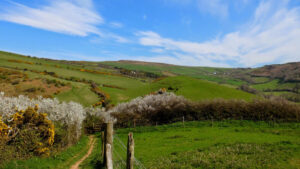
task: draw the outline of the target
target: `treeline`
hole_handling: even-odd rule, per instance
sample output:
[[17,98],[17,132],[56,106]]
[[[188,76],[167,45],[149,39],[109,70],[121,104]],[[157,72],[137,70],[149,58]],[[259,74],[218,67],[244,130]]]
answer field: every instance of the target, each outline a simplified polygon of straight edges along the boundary
[[188,121],[201,120],[225,120],[229,119],[240,120],[266,121],[283,122],[300,122],[300,106],[280,99],[258,99],[248,102],[241,100],[229,100],[219,99],[196,102],[190,101],[180,96],[170,93],[160,94],[150,95],[132,100],[131,102],[120,104],[109,112],[117,119],[117,126],[122,127],[133,125],[150,125],[170,123],[180,121],[184,119]]

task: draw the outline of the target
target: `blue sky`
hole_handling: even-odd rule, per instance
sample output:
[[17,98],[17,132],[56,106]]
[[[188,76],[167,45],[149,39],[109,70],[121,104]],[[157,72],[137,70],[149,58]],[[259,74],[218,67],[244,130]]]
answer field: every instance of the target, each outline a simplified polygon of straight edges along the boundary
[[98,61],[111,60],[134,60],[149,61],[194,66],[243,67],[255,67],[270,64],[300,61],[300,0],[93,0],[0,0],[0,50],[15,52],[27,55],[57,59]]

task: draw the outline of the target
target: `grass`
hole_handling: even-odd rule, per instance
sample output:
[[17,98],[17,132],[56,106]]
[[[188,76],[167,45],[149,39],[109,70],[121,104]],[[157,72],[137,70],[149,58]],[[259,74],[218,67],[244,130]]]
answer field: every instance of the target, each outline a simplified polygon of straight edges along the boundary
[[[238,121],[232,121],[210,122],[186,122],[184,127],[182,123],[177,123],[153,127],[142,127],[127,129],[121,129],[117,130],[115,138],[119,138],[124,144],[127,142],[127,136],[128,132],[133,132],[135,141],[135,157],[143,163],[147,168],[300,168],[300,128],[299,123],[277,124],[262,122]],[[118,144],[118,141],[114,141],[116,150],[125,157],[125,155]]]
[[85,155],[88,150],[89,146],[88,145],[88,140],[89,140],[87,136],[83,136],[77,144],[58,154],[56,154],[48,158],[33,158],[26,160],[24,160],[12,161],[2,166],[0,166],[0,168],[7,169],[20,169],[18,168],[27,169],[64,169],[68,168],[75,162]]
[[[135,63],[119,62],[111,62],[107,61],[109,62],[101,62],[101,64],[103,64],[115,67],[124,68],[130,70],[137,70],[141,71],[150,72],[159,75],[164,75],[166,71],[172,74],[177,75],[187,76],[204,80],[207,80],[219,83],[223,83],[230,84],[236,86],[243,84],[244,83],[240,80],[235,79],[226,77],[224,78],[220,76],[219,75],[231,70],[230,68],[225,68],[203,67],[191,67],[183,66],[155,64],[150,63],[144,64]],[[217,73],[218,75],[214,74]]]
[[253,87],[255,89],[262,91],[266,89],[275,89],[277,86],[279,82],[279,80],[274,80],[270,81],[266,83],[258,84],[250,86]]
[[242,99],[249,100],[255,97],[254,95],[238,90],[211,82],[184,76],[177,76],[175,77],[169,77],[167,78],[152,84],[151,85],[152,90],[156,90],[160,88],[164,88],[168,89],[170,87],[174,89],[179,89],[175,93],[179,95],[182,95],[189,99],[199,101],[197,100],[212,99],[216,98],[233,99]]
[[[48,72],[54,72],[59,76],[68,78],[73,77],[81,79],[92,80],[100,85],[101,90],[110,95],[111,103],[115,105],[121,102],[125,102],[137,97],[146,95],[163,87],[169,88],[169,85],[179,88],[177,94],[182,95],[190,99],[195,100],[211,99],[216,97],[225,98],[232,98],[248,100],[254,96],[237,90],[231,87],[227,87],[190,77],[181,76],[179,77],[170,77],[156,83],[151,83],[145,79],[135,78],[131,78],[123,76],[117,76],[91,73],[79,71],[79,69],[84,68],[94,69],[98,70],[97,64],[88,62],[77,62],[77,64],[73,64],[73,62],[67,62],[25,57],[25,56],[4,52],[0,52],[0,66],[13,68],[33,70],[41,72],[45,70]],[[70,82],[72,86],[71,90],[59,94],[54,96],[55,97],[62,101],[77,101],[85,106],[89,106],[100,100],[94,93],[90,91],[90,85],[78,82],[67,81],[63,79],[55,78],[57,80],[64,82]],[[139,67],[139,69],[143,68],[147,71],[153,72],[152,68],[161,70],[162,71],[170,71],[176,73],[180,72],[185,75],[202,76],[212,81],[219,81],[217,76],[207,76],[215,72],[215,71],[222,72],[228,69],[214,68],[209,68],[173,66],[165,66],[153,67],[137,65],[132,65]],[[25,72],[32,78],[40,77],[41,78],[53,79],[54,77],[39,74],[28,71]],[[102,85],[109,85],[123,88],[122,89],[107,87],[102,87]],[[19,63],[7,61],[10,59],[22,61],[24,62]],[[108,72],[112,69],[98,68],[102,71]],[[232,81],[232,83],[238,82],[231,79],[225,79],[228,81]],[[28,62],[32,63],[34,64],[28,64]]]
[[83,85],[77,86],[72,86],[72,89],[66,92],[63,92],[57,95],[56,98],[60,99],[58,100],[68,101],[72,101],[80,103],[84,106],[89,106],[95,103],[99,100],[96,94],[90,91],[90,87],[91,86],[82,84]]
[[101,168],[102,166],[102,161],[101,154],[102,150],[101,143],[101,135],[100,133],[96,133],[95,136],[96,141],[94,147],[94,148],[90,156],[82,163],[81,163],[79,167],[82,169],[88,169]]

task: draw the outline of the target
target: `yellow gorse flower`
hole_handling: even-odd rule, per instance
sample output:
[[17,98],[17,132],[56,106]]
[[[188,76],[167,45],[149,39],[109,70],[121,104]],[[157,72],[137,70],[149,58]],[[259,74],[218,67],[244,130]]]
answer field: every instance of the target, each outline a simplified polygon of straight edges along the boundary
[[[34,108],[29,107],[25,110],[21,110],[16,112],[12,117],[13,120],[10,123],[10,125],[16,128],[21,128],[29,124],[31,126],[35,126],[36,130],[40,133],[42,133],[40,135],[42,142],[40,142],[36,144],[36,148],[34,151],[39,155],[45,154],[49,154],[49,147],[53,145],[54,141],[55,132],[55,128],[53,122],[47,119],[47,114],[45,113],[38,113],[38,105],[36,104]],[[4,134],[4,129],[7,130],[7,125],[1,121],[0,122],[0,136],[3,131]]]

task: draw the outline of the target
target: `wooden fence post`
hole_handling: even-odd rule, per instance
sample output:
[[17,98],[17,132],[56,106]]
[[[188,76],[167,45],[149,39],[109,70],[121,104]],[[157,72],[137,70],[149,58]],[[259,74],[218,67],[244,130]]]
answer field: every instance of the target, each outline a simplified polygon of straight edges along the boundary
[[112,164],[112,159],[113,161],[112,157],[113,141],[113,122],[111,121],[107,123],[106,128],[105,141],[106,139],[105,144],[106,144],[105,148],[106,146],[105,155],[106,153],[105,158],[106,156],[105,161],[105,162],[107,169],[112,169],[113,165]]
[[101,157],[104,158],[105,150],[105,134],[104,133],[106,132],[102,131],[101,134],[101,139],[102,145],[101,149],[102,147]]
[[126,169],[133,169],[134,167],[134,144],[133,133],[129,133],[128,136],[127,152],[127,162]]
[[106,151],[107,149],[106,154],[107,159],[106,164],[106,168],[109,169],[113,169],[112,153],[112,148],[111,144],[106,144]]

